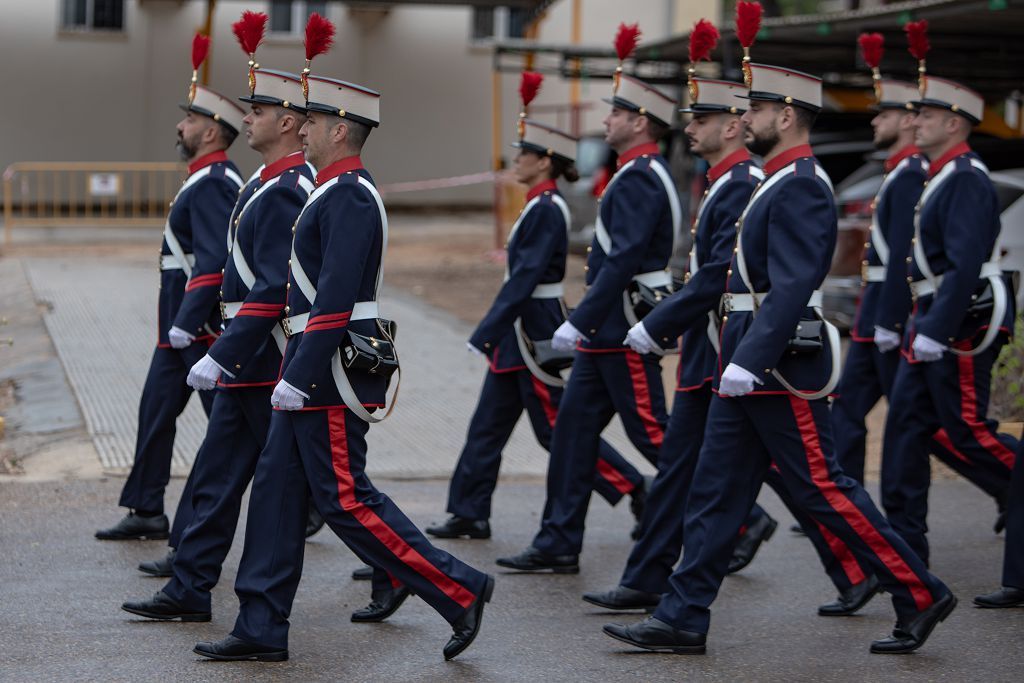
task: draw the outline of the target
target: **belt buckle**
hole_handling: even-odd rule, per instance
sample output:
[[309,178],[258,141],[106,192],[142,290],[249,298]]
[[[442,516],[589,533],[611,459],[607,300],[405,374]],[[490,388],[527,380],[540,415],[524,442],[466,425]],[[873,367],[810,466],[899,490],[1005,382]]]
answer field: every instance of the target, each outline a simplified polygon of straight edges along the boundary
[[863,284],[869,282],[869,267],[867,263],[863,263],[861,267],[861,276]]
[[728,313],[732,311],[732,295],[728,293],[724,293],[722,297],[720,308],[723,313]]
[[228,320],[226,312],[226,308],[225,304],[222,300],[219,304],[221,315],[222,321],[224,321]]
[[288,317],[284,317],[279,321],[286,337],[290,338],[293,334],[291,328]]

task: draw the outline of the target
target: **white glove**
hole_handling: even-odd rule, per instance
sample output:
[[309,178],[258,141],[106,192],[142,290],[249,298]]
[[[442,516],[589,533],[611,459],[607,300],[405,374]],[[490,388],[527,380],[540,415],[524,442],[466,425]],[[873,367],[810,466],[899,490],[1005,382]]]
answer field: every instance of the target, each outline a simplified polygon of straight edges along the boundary
[[556,329],[552,337],[551,345],[554,350],[561,351],[570,351],[575,349],[578,341],[585,338],[569,321],[565,321]]
[[187,347],[194,341],[195,337],[182,329],[175,326],[172,326],[168,332],[168,339],[172,348],[177,349],[182,349]]
[[271,402],[272,407],[278,408],[282,410],[291,411],[301,410],[304,406],[304,401],[310,397],[283,380],[280,380],[272,393]]
[[644,326],[642,322],[639,322],[630,328],[622,344],[629,346],[638,353],[643,354],[647,354],[661,350]]
[[485,356],[484,352],[479,349],[469,342],[466,342],[467,351],[477,356]]
[[915,359],[924,362],[933,362],[941,359],[943,354],[948,348],[933,339],[921,334],[915,336],[912,346],[913,354]]
[[718,393],[723,396],[741,396],[751,393],[754,389],[755,383],[761,383],[757,377],[742,367],[731,362],[723,372],[720,380]]
[[190,368],[186,383],[191,387],[197,390],[211,390],[215,388],[218,380],[223,372],[221,367],[207,355],[206,355]]
[[901,343],[901,335],[888,329],[876,326],[874,336],[874,342],[879,351],[883,353],[889,352],[899,347]]

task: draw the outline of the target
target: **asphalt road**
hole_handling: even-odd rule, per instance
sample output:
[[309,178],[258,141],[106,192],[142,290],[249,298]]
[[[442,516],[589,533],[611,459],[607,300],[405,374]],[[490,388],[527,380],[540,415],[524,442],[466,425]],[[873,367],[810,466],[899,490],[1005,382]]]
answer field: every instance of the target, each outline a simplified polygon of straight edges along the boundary
[[[611,615],[584,604],[581,592],[615,584],[629,550],[630,516],[624,506],[613,510],[598,499],[592,507],[579,576],[500,574],[492,559],[525,547],[536,528],[544,488],[538,480],[502,481],[495,501],[494,538],[489,541],[446,541],[444,546],[471,563],[497,575],[497,587],[477,642],[455,662],[444,662],[440,651],[450,632],[446,623],[422,602],[412,598],[383,625],[350,624],[348,614],[368,601],[368,585],[348,578],[359,562],[326,529],[307,544],[305,571],[293,611],[289,663],[211,663],[190,653],[195,641],[220,638],[230,630],[238,604],[231,589],[242,543],[239,535],[214,594],[214,619],[210,624],[156,623],[134,618],[118,609],[124,599],[145,597],[163,584],[134,570],[138,561],[159,557],[164,549],[160,542],[97,542],[93,530],[114,521],[119,513],[113,505],[122,482],[119,478],[75,479],[44,482],[4,481],[0,492],[0,681],[278,681],[520,681],[524,680],[643,681],[709,680],[714,681],[1020,681],[1024,657],[1024,610],[986,611],[970,607],[971,596],[998,587],[1003,538],[992,535],[993,505],[964,482],[940,481],[933,490],[931,519],[934,569],[959,595],[961,604],[919,653],[901,657],[870,655],[869,642],[888,633],[894,619],[886,598],[878,597],[855,618],[827,619],[815,616],[816,606],[834,595],[807,541],[787,531],[791,520],[770,491],[761,500],[782,524],[751,566],[726,582],[714,610],[708,655],[683,657],[632,651],[600,633],[607,621],[639,619],[640,615]],[[446,481],[378,481],[420,526],[441,518]],[[169,498],[177,499],[182,482],[173,480]]]

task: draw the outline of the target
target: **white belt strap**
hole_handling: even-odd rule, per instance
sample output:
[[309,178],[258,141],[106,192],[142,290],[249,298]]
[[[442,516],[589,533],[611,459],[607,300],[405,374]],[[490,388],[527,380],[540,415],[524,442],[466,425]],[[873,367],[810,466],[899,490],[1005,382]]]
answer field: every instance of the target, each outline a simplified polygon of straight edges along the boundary
[[[169,255],[161,255],[161,259],[160,263],[162,271],[171,270],[178,270],[182,269],[181,263],[176,255],[173,254]],[[186,254],[183,254],[185,262],[189,265],[190,268],[194,268],[195,262],[195,255],[190,253]]]
[[872,283],[884,282],[886,278],[886,270],[885,266],[863,266],[861,273],[863,282]]
[[[349,322],[360,320],[374,319],[379,317],[379,307],[377,301],[365,301],[356,303],[349,318]],[[286,336],[291,337],[305,331],[308,324],[309,313],[300,314],[282,319],[282,326],[285,330]]]
[[[755,311],[762,303],[769,293],[757,293],[753,294],[745,293],[727,293],[722,296],[720,308],[724,312],[736,312]],[[820,308],[822,305],[822,294],[821,290],[815,290],[810,297],[806,305],[811,308]]]
[[[563,298],[564,294],[564,286],[562,281],[555,283],[546,283],[538,284],[531,294],[531,298],[538,299]],[[534,197],[524,208],[509,232],[507,243],[510,245],[520,225],[525,217],[539,201],[539,197]],[[562,197],[553,193],[552,199],[563,215],[564,223],[567,235],[571,224],[571,218],[568,206]],[[510,279],[509,269],[506,262],[504,283]]]
[[562,298],[564,295],[564,286],[562,282],[556,283],[543,283],[536,286],[531,295],[531,298],[538,299],[549,299]]
[[[993,308],[989,324],[981,341],[976,348],[964,350],[950,347],[950,353],[961,356],[975,356],[989,348],[999,334],[1001,322],[1006,313],[1008,296],[1002,276],[1000,262],[1001,254],[1000,241],[997,236],[989,261],[982,264],[978,279],[988,279],[993,293]],[[929,181],[916,208],[914,219],[915,237],[913,243],[914,260],[925,279],[911,284],[912,293],[919,297],[935,294],[941,285],[942,276],[933,274],[922,242],[920,221],[924,206],[937,190],[952,174],[955,169],[955,164],[951,162],[945,165],[934,178]],[[987,175],[989,170],[980,160],[972,159],[970,164]]]
[[[818,391],[806,392],[796,389],[776,369],[772,369],[771,375],[791,394],[809,401],[823,398],[831,394],[838,384],[841,372],[841,353],[840,336],[837,328],[825,318],[821,310],[821,291],[815,290],[808,302],[807,306],[813,308],[825,326],[830,349],[832,365],[830,376],[824,387]],[[756,316],[757,309],[763,299],[769,293],[756,293],[747,270],[742,244],[742,224],[751,207],[756,200],[783,175],[790,175],[795,168],[795,163],[775,173],[767,182],[761,184],[750,200],[737,224],[736,259],[738,273],[745,286],[752,294],[748,294],[751,312]],[[832,190],[831,182],[826,173],[816,163],[815,168],[816,174]],[[744,295],[731,294],[726,296],[735,297]],[[745,310],[734,307],[733,310]]]

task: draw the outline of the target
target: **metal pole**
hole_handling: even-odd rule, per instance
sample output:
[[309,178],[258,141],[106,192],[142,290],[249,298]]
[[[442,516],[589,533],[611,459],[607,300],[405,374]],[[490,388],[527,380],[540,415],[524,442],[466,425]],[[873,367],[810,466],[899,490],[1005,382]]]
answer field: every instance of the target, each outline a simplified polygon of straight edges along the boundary
[[209,74],[213,51],[212,36],[212,21],[216,6],[216,0],[207,0],[206,12],[205,19],[202,31],[204,35],[211,37],[211,43],[208,55],[202,66],[201,79],[202,85],[209,85]]
[[[581,124],[580,107],[581,88],[578,74],[581,67],[581,62],[580,58],[573,58],[572,63],[573,71],[577,76],[570,82],[570,107],[571,117],[570,130],[573,135],[579,136]],[[575,46],[581,43],[581,20],[582,4],[581,0],[573,0],[572,9],[571,44]]]

